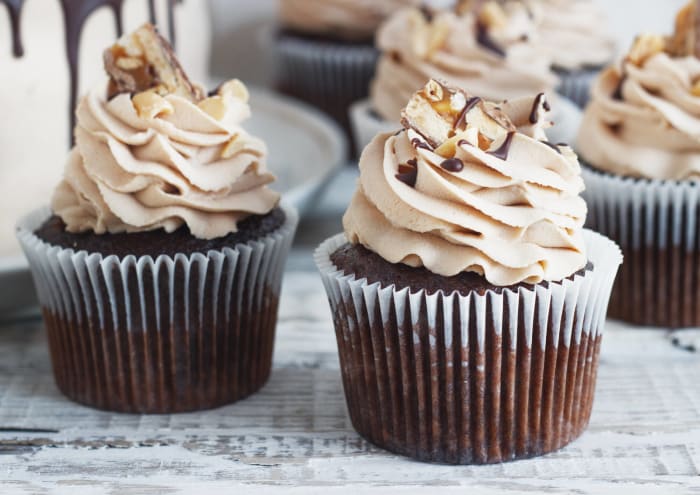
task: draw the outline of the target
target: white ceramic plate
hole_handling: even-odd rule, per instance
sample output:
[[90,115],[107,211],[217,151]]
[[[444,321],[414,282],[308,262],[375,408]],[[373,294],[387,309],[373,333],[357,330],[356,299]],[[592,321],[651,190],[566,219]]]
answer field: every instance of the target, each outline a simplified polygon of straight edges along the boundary
[[[269,169],[279,177],[273,187],[282,193],[285,200],[297,207],[302,216],[311,210],[334,174],[343,165],[347,145],[344,135],[333,121],[320,112],[306,105],[266,90],[253,88],[251,94],[252,118],[244,125],[251,134],[261,137],[267,143],[269,150]],[[26,312],[35,311],[36,303],[33,286],[25,259],[18,252],[16,256],[0,257],[0,320],[19,317]]]

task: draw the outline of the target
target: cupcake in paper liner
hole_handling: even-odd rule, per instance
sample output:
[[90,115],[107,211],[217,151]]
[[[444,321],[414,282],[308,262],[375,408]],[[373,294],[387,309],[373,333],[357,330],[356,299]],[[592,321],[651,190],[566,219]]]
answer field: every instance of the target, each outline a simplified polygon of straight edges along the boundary
[[525,0],[537,27],[538,39],[544,53],[551,59],[553,68],[560,79],[557,92],[576,103],[579,107],[584,108],[588,102],[591,84],[603,68],[612,61],[615,55],[616,45],[614,39],[609,31],[607,19],[601,7],[592,0]]
[[605,70],[594,85],[591,101],[585,113],[578,139],[578,150],[585,163],[584,176],[587,185],[586,198],[590,209],[588,226],[618,241],[627,260],[612,294],[611,316],[633,324],[675,328],[700,326],[700,295],[696,289],[700,267],[698,179],[700,175],[700,91],[695,83],[700,77],[700,61],[695,54],[689,33],[696,16],[694,6],[688,5],[679,15],[675,34],[670,37],[651,35],[640,36],[624,60]]
[[431,78],[443,80],[494,101],[498,101],[542,93],[554,93],[558,78],[550,69],[550,59],[544,56],[537,41],[536,26],[523,2],[481,2],[477,8],[469,1],[460,1],[455,8],[431,11],[416,9],[405,9],[395,14],[382,25],[377,35],[377,46],[382,53],[370,91],[370,99],[356,104],[351,110],[351,118],[356,145],[361,152],[376,134],[392,127],[397,130],[401,112],[407,100]]
[[401,132],[379,134],[360,157],[360,183],[343,221],[345,232],[324,242],[314,255],[329,297],[337,339],[345,394],[352,423],[361,436],[387,450],[424,461],[463,464],[495,463],[540,455],[562,447],[580,435],[588,424],[593,402],[599,351],[609,296],[622,255],[614,242],[582,228],[586,213],[579,164],[571,148],[547,142],[543,129],[548,125],[546,101],[542,95],[495,104],[432,80],[412,98],[403,113]]
[[46,325],[56,384],[65,395],[80,403],[107,410],[141,413],[168,413],[211,408],[236,401],[260,389],[270,373],[281,277],[298,218],[294,209],[279,205],[279,195],[266,186],[275,179],[266,169],[266,145],[240,127],[250,113],[246,88],[237,80],[225,83],[209,98],[187,79],[168,44],[147,24],[105,52],[105,66],[111,80],[88,93],[78,105],[74,147],[50,208],[41,208],[20,221],[16,232],[30,265]]
[[282,92],[310,103],[327,112],[349,132],[348,108],[355,101],[367,96],[369,83],[374,73],[378,55],[373,42],[376,29],[385,17],[407,5],[418,5],[420,0],[282,0],[280,4],[280,27],[275,44],[278,59],[277,70],[277,85]]

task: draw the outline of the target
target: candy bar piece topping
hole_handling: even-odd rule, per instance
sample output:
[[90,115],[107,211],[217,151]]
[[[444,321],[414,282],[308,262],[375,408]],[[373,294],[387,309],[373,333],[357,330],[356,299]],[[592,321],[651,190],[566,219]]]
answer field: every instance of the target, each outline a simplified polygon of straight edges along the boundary
[[423,89],[415,93],[402,113],[402,124],[407,129],[411,129],[424,138],[427,144],[438,152],[453,147],[462,139],[487,151],[493,142],[503,142],[509,132],[513,132],[517,130],[506,114],[501,111],[495,104],[472,97],[462,90],[450,87],[436,80],[430,80]]
[[636,38],[626,58],[627,61],[641,68],[647,60],[657,54],[665,51],[667,47],[666,39],[662,36],[650,34],[642,34]]
[[675,28],[675,32],[668,40],[668,52],[674,56],[693,56],[700,57],[700,0],[692,0],[682,9],[678,13],[676,17]]
[[154,26],[150,24],[145,24],[134,32],[121,38],[118,42],[104,52],[103,58],[106,71],[110,78],[107,97],[112,98],[118,94],[125,93],[135,94],[151,90],[162,96],[169,94],[175,94],[186,98],[196,103],[204,98],[203,90],[191,83],[177,59],[170,44],[159,34]]

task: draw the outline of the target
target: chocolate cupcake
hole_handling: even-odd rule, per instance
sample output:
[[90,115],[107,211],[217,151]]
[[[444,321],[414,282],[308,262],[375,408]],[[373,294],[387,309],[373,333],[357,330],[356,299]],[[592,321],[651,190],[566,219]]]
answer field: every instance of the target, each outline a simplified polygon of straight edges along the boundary
[[552,61],[552,66],[561,81],[556,91],[576,103],[579,107],[584,108],[589,99],[591,83],[604,67],[613,60],[616,48],[615,42],[608,29],[607,20],[600,6],[591,0],[527,0],[528,7],[537,26],[538,38],[544,52]]
[[383,19],[393,12],[407,5],[417,5],[421,0],[282,0],[280,4],[280,28],[276,42],[278,61],[277,85],[282,92],[310,103],[325,111],[341,124],[350,137],[348,114],[348,108],[354,102],[367,96],[369,82],[373,76],[378,55],[373,43],[375,31]]
[[77,106],[76,144],[69,156],[64,178],[55,191],[50,209],[42,208],[20,221],[16,233],[30,264],[45,321],[56,383],[66,396],[85,405],[115,411],[141,413],[168,413],[211,408],[236,401],[258,390],[269,377],[281,278],[285,260],[298,219],[294,209],[279,205],[279,195],[266,186],[275,179],[265,168],[266,145],[240,127],[250,113],[246,88],[237,80],[226,82],[209,98],[187,78],[167,43],[147,24],[105,52],[105,65],[111,81],[87,94]]
[[396,130],[404,103],[430,78],[444,80],[459,87],[465,87],[487,99],[498,101],[542,93],[553,93],[558,80],[550,69],[551,61],[544,56],[536,39],[536,28],[524,3],[511,1],[505,3],[462,1],[453,9],[433,10],[405,9],[395,14],[382,25],[377,35],[377,46],[382,52],[376,76],[371,84],[370,99],[355,104],[350,111],[357,145],[361,151],[378,133]]
[[698,187],[700,175],[700,86],[696,83],[700,77],[700,61],[695,52],[695,7],[690,3],[679,15],[675,34],[670,37],[647,35],[639,37],[623,61],[606,69],[594,85],[591,102],[586,110],[578,139],[578,150],[585,161],[584,176],[587,186],[586,198],[590,207],[589,226],[618,241],[627,260],[612,295],[611,316],[633,324],[675,328],[700,326],[700,296],[695,288],[700,268],[698,238],[700,197]]
[[344,218],[345,232],[322,243],[315,255],[329,298],[337,337],[344,388],[352,424],[363,437],[388,450],[424,461],[464,464],[495,463],[544,454],[566,445],[585,430],[591,413],[599,350],[609,295],[621,257],[618,247],[602,236],[582,229],[587,207],[579,195],[583,185],[576,156],[568,146],[550,144],[546,139],[546,100],[540,96],[497,105],[431,80],[406,106],[401,132],[378,135],[361,155],[359,187]]

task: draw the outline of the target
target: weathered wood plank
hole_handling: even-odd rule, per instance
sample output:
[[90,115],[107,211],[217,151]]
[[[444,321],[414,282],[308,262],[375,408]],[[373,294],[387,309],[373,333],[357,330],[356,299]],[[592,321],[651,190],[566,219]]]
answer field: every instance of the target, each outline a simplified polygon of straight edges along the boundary
[[605,338],[595,407],[589,431],[571,446],[543,458],[486,467],[424,465],[400,458],[371,446],[356,435],[347,419],[329,310],[319,281],[314,273],[291,272],[287,278],[281,311],[275,370],[269,384],[258,394],[235,405],[207,412],[178,415],[136,416],[95,411],[69,402],[53,386],[43,330],[37,322],[19,323],[0,330],[0,493],[127,493],[170,493],[217,489],[293,493],[351,493],[392,486],[391,493],[412,493],[419,486],[440,487],[447,493],[508,493],[605,493],[611,488],[617,493],[700,493],[700,356],[673,347],[663,333],[611,326]]

